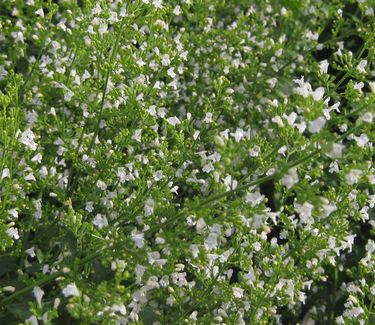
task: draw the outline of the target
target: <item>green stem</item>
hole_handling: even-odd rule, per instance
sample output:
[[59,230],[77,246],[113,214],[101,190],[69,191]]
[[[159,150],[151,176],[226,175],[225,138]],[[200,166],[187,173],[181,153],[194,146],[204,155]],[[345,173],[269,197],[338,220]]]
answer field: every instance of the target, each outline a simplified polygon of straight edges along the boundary
[[[29,293],[33,290],[33,288],[37,286],[42,287],[53,281],[59,277],[63,276],[66,273],[62,270],[60,270],[41,279],[32,284],[25,287],[21,289],[9,296],[3,299],[0,303],[0,307],[5,307],[18,298],[23,296]],[[100,256],[101,252],[108,247],[102,247],[102,248],[85,257],[77,263],[77,266],[80,267]]]
[[[105,101],[109,79],[112,71],[112,65],[114,56],[115,57],[124,24],[125,19],[122,18],[119,29],[116,36],[115,42],[110,55],[109,61],[104,84],[102,92],[101,100],[99,108],[99,112],[95,127],[94,133],[90,143],[87,150],[87,154],[89,155],[95,143],[95,140],[99,132],[100,126],[100,122],[102,118]],[[67,187],[66,188],[66,197],[71,195],[77,183],[77,180],[79,177],[80,172],[78,171],[73,180],[72,179],[75,169],[73,164],[69,171]],[[83,132],[81,135],[81,139],[83,139]],[[80,142],[78,148],[78,150],[80,146]]]

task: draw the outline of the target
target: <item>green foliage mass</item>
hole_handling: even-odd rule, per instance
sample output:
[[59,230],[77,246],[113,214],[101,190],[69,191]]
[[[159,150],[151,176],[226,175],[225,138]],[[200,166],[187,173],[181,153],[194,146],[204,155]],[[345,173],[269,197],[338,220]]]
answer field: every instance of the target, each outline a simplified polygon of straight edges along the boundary
[[369,324],[375,324],[375,230],[374,108],[375,104],[375,2],[371,0],[251,0],[101,0],[1,0],[0,5],[0,324]]

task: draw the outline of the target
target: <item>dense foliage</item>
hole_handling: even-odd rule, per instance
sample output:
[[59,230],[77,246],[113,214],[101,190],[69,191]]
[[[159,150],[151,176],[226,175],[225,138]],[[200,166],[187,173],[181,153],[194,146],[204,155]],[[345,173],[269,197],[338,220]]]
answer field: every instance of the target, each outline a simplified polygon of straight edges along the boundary
[[0,324],[318,324],[374,324],[375,274],[374,112],[375,102],[375,21],[373,0],[251,0],[101,0],[1,0],[0,5]]

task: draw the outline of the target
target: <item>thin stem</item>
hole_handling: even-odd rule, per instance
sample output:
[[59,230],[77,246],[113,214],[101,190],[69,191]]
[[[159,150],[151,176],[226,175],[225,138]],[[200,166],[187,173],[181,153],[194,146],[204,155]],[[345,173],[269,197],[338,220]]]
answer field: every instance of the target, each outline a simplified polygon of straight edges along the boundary
[[[90,153],[95,143],[95,140],[99,132],[100,126],[100,122],[102,118],[105,101],[109,79],[112,71],[112,66],[113,60],[116,54],[119,42],[124,24],[125,19],[124,16],[121,20],[120,26],[116,36],[115,42],[110,55],[109,61],[102,93],[98,117],[96,122],[95,129],[93,136],[87,150],[87,154]],[[67,187],[66,188],[66,196],[70,196],[74,189],[77,183],[77,180],[79,177],[80,172],[78,171],[73,180],[73,176],[75,169],[73,164],[69,171]],[[82,132],[80,140],[83,139],[83,129]],[[78,149],[81,147],[79,142]]]

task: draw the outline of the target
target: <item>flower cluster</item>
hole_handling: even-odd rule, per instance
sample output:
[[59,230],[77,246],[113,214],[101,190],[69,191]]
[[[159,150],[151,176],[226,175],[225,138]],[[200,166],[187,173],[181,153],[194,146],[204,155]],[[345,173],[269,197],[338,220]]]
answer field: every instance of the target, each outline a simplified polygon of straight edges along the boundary
[[3,0],[0,6],[0,245],[0,323],[50,324],[54,322],[96,324],[289,324],[371,324],[374,320],[375,214],[374,119],[375,109],[375,21],[373,1],[236,1],[197,0],[23,1]]

